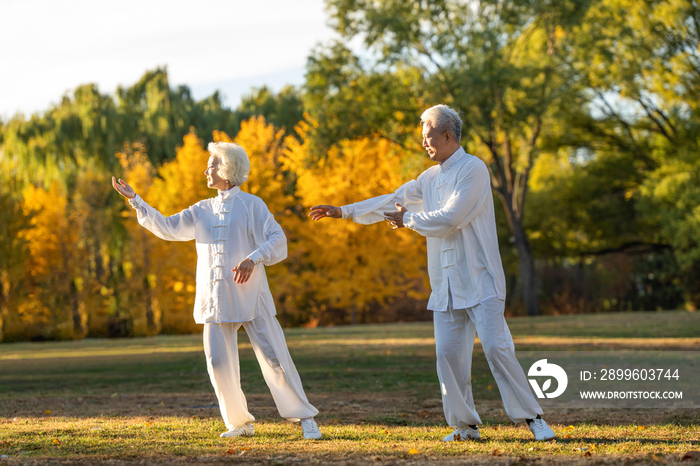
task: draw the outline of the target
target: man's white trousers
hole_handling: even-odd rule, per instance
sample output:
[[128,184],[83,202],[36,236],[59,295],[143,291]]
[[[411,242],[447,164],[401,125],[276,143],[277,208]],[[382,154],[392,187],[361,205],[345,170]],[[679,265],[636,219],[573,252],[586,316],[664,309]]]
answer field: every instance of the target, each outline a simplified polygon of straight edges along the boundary
[[241,326],[245,329],[261,368],[265,380],[271,392],[280,415],[290,421],[294,421],[315,416],[319,411],[309,403],[304,392],[300,378],[289,353],[281,326],[275,317],[263,312],[263,315],[247,322],[225,323],[205,323],[203,333],[204,347],[209,375],[218,399],[222,416],[227,428],[232,429],[243,425],[254,420],[247,407],[247,402],[240,385],[240,369],[237,336],[238,331]]
[[452,310],[452,299],[448,300],[448,308],[446,312],[433,312],[437,359],[437,368],[441,391],[444,411],[447,422],[452,428],[481,424],[481,420],[475,409],[472,392],[471,377],[472,354],[477,333],[487,360],[500,392],[507,415],[516,423],[535,418],[542,410],[532,393],[522,368],[515,357],[514,344],[504,316],[505,301],[493,297],[469,309]]

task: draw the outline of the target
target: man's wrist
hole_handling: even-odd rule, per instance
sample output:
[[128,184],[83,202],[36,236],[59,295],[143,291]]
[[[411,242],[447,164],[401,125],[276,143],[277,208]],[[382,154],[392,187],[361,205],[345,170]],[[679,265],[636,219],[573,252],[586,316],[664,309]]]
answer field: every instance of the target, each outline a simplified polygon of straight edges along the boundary
[[341,206],[340,208],[341,214],[341,218],[344,219],[353,219],[354,214],[353,216],[354,211],[353,204],[349,204],[351,205]]

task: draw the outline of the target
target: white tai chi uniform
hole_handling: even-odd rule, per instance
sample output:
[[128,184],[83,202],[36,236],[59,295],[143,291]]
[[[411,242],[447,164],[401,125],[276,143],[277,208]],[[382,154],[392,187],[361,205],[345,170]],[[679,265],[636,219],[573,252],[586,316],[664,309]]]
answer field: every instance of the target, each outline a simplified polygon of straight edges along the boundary
[[[201,201],[175,215],[166,218],[137,195],[130,202],[137,212],[139,223],[160,238],[173,241],[195,240],[197,253],[197,282],[194,313],[195,322],[204,324],[204,345],[208,371],[218,399],[222,416],[229,430],[253,421],[240,385],[240,372],[237,343],[237,331],[242,325],[248,336],[281,416],[293,421],[315,416],[318,412],[307,400],[299,377],[288,350],[281,327],[275,317],[276,312],[263,265],[274,265],[287,257],[286,238],[281,228],[260,198],[243,192],[236,186],[226,191],[220,191],[217,197]],[[248,281],[242,284],[234,284],[232,269],[247,257],[257,264]]]
[[356,223],[369,224],[384,221],[383,212],[395,211],[395,201],[408,209],[403,218],[404,225],[426,237],[428,253],[428,269],[432,291],[427,308],[434,312],[434,326],[437,355],[437,366],[447,424],[454,428],[482,423],[474,407],[471,385],[471,361],[475,337],[477,333],[500,391],[506,412],[515,423],[534,418],[543,412],[531,392],[524,373],[515,356],[513,341],[504,317],[505,279],[498,247],[494,207],[488,170],[483,161],[460,148],[443,163],[430,168],[392,193],[342,207],[343,218],[352,218]]

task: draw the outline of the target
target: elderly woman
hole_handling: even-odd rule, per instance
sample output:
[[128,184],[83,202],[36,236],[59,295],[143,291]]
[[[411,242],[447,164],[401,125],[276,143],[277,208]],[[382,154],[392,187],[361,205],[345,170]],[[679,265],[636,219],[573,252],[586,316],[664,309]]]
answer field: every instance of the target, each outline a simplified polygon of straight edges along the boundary
[[203,336],[208,372],[219,402],[220,410],[228,431],[221,437],[254,436],[253,417],[248,410],[246,399],[241,389],[237,334],[241,326],[245,329],[281,416],[295,422],[301,420],[304,439],[320,439],[321,434],[313,417],[319,412],[306,398],[300,378],[289,353],[281,326],[275,317],[276,312],[263,265],[274,265],[287,257],[286,238],[282,229],[261,199],[241,191],[239,186],[247,180],[250,166],[245,150],[235,143],[209,143],[210,158],[205,172],[208,188],[218,189],[218,196],[201,201],[177,214],[166,217],[149,205],[124,181],[112,179],[113,186],[136,209],[139,223],[158,237],[172,241],[195,241],[197,253],[197,283],[194,316],[196,322],[204,325]]

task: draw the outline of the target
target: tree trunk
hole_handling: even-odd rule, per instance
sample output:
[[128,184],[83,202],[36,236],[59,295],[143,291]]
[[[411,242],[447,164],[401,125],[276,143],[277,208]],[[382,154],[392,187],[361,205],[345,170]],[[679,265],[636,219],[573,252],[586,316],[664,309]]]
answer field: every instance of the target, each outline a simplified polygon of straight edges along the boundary
[[10,296],[10,284],[7,270],[2,270],[4,271],[0,271],[0,343],[4,336],[4,315],[6,315],[7,309]]
[[519,267],[523,296],[523,300],[528,316],[536,316],[540,314],[538,295],[539,288],[538,279],[536,273],[534,260],[529,240],[520,222],[512,221],[512,231],[514,235],[516,248],[518,252],[519,260]]
[[357,325],[357,307],[354,303],[351,307],[350,312],[351,310],[351,325]]
[[147,334],[150,336],[160,334],[161,324],[160,319],[157,318],[154,309],[152,292],[148,276],[150,269],[150,254],[147,241],[148,241],[145,231],[141,228],[141,233],[144,267],[144,288],[145,300],[145,314],[147,325]]
[[67,291],[67,299],[70,303],[70,310],[71,314],[70,318],[72,322],[72,338],[77,339],[84,338],[87,332],[83,320],[81,312],[77,286],[75,285],[75,281],[72,277],[72,272],[68,258],[72,255],[72,251],[69,251],[66,243],[64,240],[61,244],[61,250],[63,261],[63,273],[61,277],[61,288]]

